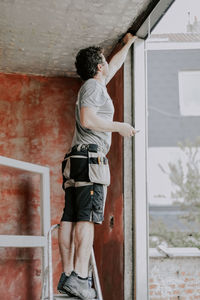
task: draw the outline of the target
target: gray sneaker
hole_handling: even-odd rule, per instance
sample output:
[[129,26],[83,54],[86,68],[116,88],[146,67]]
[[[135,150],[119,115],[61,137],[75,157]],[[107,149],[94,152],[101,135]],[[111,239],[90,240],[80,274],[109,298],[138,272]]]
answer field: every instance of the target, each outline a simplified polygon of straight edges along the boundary
[[88,284],[88,280],[84,280],[79,278],[77,274],[76,274],[73,270],[71,274],[65,282],[63,286],[63,290],[64,289],[68,292],[84,300],[95,299],[96,297],[96,293],[94,289],[93,288],[89,288]]
[[62,294],[64,294],[69,297],[73,296],[64,289],[63,288],[64,283],[66,282],[67,278],[69,278],[69,276],[65,276],[67,275],[63,272],[60,277],[57,287],[57,290]]

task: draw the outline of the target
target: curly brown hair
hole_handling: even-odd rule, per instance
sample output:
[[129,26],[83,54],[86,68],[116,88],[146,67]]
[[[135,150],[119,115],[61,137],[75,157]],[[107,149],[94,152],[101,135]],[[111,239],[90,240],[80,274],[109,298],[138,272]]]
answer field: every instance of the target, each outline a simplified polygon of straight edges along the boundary
[[85,48],[80,50],[77,55],[76,58],[75,64],[77,72],[77,73],[81,78],[84,81],[90,78],[92,78],[96,75],[98,70],[97,65],[103,63],[102,57],[101,54],[103,54],[104,49],[102,47],[94,46],[90,46],[92,47]]

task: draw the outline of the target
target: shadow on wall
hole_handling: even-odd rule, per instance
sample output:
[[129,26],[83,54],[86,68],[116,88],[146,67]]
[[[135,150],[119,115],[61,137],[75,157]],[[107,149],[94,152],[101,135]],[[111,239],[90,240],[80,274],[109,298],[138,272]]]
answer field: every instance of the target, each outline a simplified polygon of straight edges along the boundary
[[[30,174],[10,168],[0,167],[1,175],[1,187],[0,194],[1,198],[0,205],[0,234],[17,235],[40,235],[40,223],[39,208],[40,202],[39,191],[39,175]],[[33,300],[38,299],[37,291],[41,289],[41,258],[42,256],[41,249],[35,248],[0,248],[0,284],[1,288],[0,293],[0,299],[5,299],[9,298],[11,300],[21,295],[22,299],[29,299]]]

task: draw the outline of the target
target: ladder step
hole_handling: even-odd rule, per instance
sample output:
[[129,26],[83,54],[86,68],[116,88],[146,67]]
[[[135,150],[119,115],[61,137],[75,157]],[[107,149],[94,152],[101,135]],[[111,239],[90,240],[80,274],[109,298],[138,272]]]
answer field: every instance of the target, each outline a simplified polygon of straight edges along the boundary
[[55,300],[59,299],[59,300],[61,299],[66,300],[64,299],[69,300],[77,300],[80,298],[74,297],[69,297],[58,295],[54,295],[53,299]]
[[64,299],[69,300],[78,300],[78,298],[76,297],[69,297],[65,295],[59,294],[54,294],[53,300],[54,298],[54,300],[61,299],[66,300]]
[[[59,299],[63,300],[61,299],[66,300],[77,300],[80,298],[74,297],[67,297],[66,295],[58,294],[54,294],[53,296],[53,300],[58,300],[56,299],[61,300]],[[48,296],[43,299],[45,300],[49,300],[50,299]],[[96,298],[95,300],[97,300]]]
[[[62,299],[65,300],[77,300],[81,298],[73,297],[67,297],[66,295],[62,294],[54,294],[54,295],[53,299],[55,300],[59,299],[58,300]],[[96,298],[94,299],[92,300],[99,300]]]

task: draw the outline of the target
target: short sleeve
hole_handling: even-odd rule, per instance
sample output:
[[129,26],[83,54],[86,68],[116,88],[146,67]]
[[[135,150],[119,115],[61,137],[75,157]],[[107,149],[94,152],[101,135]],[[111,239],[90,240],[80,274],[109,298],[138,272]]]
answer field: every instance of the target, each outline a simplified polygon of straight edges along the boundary
[[95,108],[104,105],[105,101],[105,99],[102,88],[96,84],[91,84],[93,85],[86,85],[80,94],[80,107],[91,107]]

